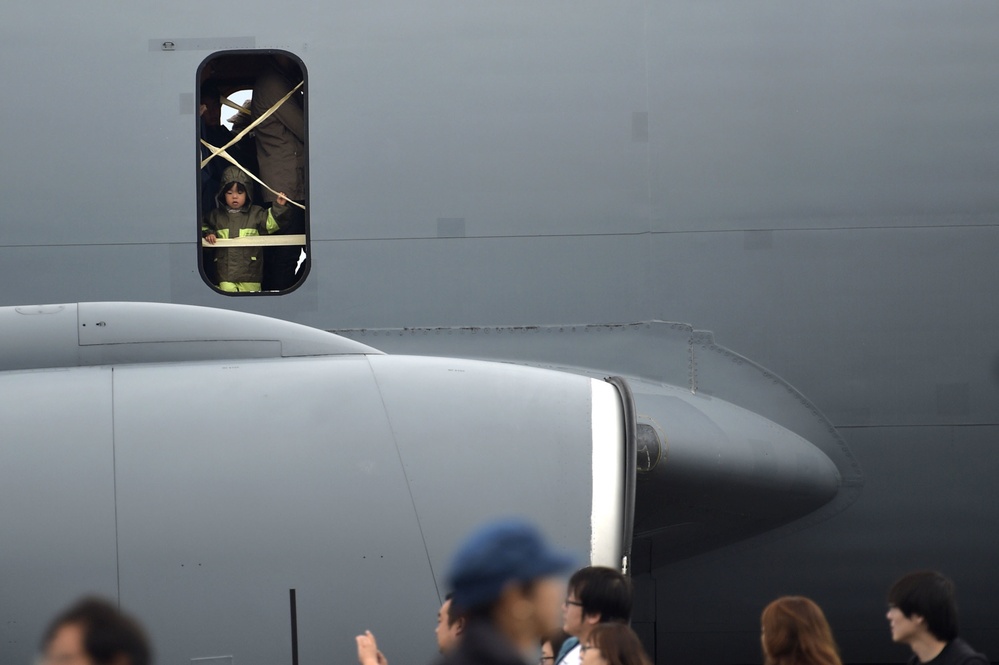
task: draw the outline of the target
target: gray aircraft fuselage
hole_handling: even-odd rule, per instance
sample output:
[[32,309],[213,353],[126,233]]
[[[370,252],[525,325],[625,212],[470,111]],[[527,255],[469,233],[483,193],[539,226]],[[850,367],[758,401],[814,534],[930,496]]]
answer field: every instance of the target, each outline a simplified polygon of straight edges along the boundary
[[[164,304],[86,303],[0,309],[5,346],[24,353],[0,355],[1,424],[0,473],[2,592],[7,616],[3,654],[6,662],[30,661],[40,630],[53,610],[81,593],[97,593],[114,598],[143,618],[161,662],[290,663],[294,647],[302,663],[319,661],[337,644],[348,654],[355,634],[377,628],[383,649],[421,660],[432,658],[432,606],[441,604],[450,555],[463,535],[483,520],[514,515],[529,517],[580,560],[618,566],[624,554],[624,407],[612,384],[566,372],[473,360],[389,355],[325,332],[240,313]],[[297,631],[292,631],[292,590]]]
[[[989,602],[999,591],[998,524],[999,320],[995,291],[999,278],[999,5],[973,2],[563,2],[508,2],[240,3],[86,8],[58,1],[0,9],[0,78],[9,94],[1,108],[0,306],[101,301],[164,302],[237,310],[337,331],[387,353],[510,361],[589,377],[624,376],[634,392],[639,423],[687,446],[639,480],[633,567],[638,594],[635,624],[660,664],[759,662],[758,612],[777,595],[803,593],[824,607],[846,662],[901,662],[909,652],[891,643],[884,615],[885,591],[902,572],[930,566],[955,578],[964,638],[993,658],[999,657],[999,625]],[[198,79],[203,63],[217,53],[258,53],[289,52],[306,68],[309,273],[296,290],[281,295],[227,297],[204,282],[199,244]],[[31,544],[32,525],[44,519],[41,504],[8,518],[22,524],[24,560],[40,561],[154,616],[184,616],[193,598],[167,598],[130,583],[146,573],[75,570],[72,551]],[[37,637],[44,611],[9,607],[0,646]],[[38,416],[64,404],[80,417],[99,408],[97,391],[65,385]],[[382,612],[392,592],[345,595],[350,611]],[[155,485],[197,466],[179,462],[131,482]],[[26,369],[21,376],[104,376],[98,366],[84,370]],[[171,525],[212,530],[180,502]],[[436,595],[428,578],[413,605],[431,616]],[[802,451],[808,473],[798,475],[793,456],[770,457],[772,447]],[[11,570],[5,553],[3,577],[32,583],[32,568]],[[283,564],[277,555],[253,571],[263,581]],[[90,477],[95,492],[107,492],[108,471]],[[229,600],[221,592],[208,600],[220,614]],[[371,552],[395,545],[389,530]],[[134,437],[156,424],[137,420]]]

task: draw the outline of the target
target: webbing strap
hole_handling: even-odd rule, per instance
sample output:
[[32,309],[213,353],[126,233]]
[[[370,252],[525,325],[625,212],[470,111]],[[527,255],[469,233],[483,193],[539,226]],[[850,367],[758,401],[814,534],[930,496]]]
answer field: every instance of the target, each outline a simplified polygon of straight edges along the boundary
[[265,112],[261,116],[251,123],[227,143],[219,148],[212,148],[212,153],[201,162],[201,168],[205,167],[211,159],[220,154],[225,150],[232,146],[240,140],[253,129],[275,112],[296,92],[304,85],[304,79],[288,93]]
[[[281,194],[269,186],[242,165],[223,148],[217,148],[201,138],[201,143],[216,155],[220,156],[239,168],[251,178],[263,187],[276,195]],[[306,206],[286,197],[286,202],[302,209],[306,210]]]
[[221,104],[237,110],[239,114],[246,115],[250,115],[251,111],[246,107],[238,104],[224,97],[220,99]]

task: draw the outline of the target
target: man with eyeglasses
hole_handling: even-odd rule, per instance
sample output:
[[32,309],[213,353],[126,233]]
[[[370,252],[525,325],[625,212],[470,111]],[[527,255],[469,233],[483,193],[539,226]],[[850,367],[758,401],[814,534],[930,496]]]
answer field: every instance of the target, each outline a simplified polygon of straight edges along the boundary
[[539,659],[539,665],[554,665],[555,661],[555,654],[559,653],[562,646],[569,637],[564,631],[560,628],[553,637],[544,639],[541,646],[541,655]]
[[90,597],[82,599],[59,615],[46,630],[41,643],[42,653],[38,661],[39,665],[149,665],[151,658],[151,650],[143,629],[136,620],[122,612],[110,602],[97,598]]
[[611,568],[599,566],[591,566],[579,570],[569,579],[567,596],[563,606],[564,631],[571,636],[563,645],[556,659],[556,665],[581,665],[581,644],[585,643],[593,627],[601,623],[614,622],[627,623],[630,618],[632,603],[632,591],[630,582],[623,574]]

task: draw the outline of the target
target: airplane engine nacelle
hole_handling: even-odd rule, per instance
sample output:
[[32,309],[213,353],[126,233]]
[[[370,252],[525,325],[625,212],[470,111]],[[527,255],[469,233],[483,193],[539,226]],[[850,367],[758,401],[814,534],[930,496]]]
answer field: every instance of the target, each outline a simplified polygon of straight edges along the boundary
[[626,379],[635,415],[637,472],[631,573],[641,573],[729,546],[747,546],[806,526],[846,508],[856,497],[862,483],[859,466],[830,423],[801,394],[770,371],[714,342],[713,334],[682,324],[653,321],[629,324],[470,328],[353,329],[336,331],[354,341],[375,339],[381,349],[395,353],[439,355],[446,349],[449,355],[509,362],[520,362],[596,378],[612,375]]
[[619,563],[624,544],[624,409],[613,385],[577,375],[520,366],[458,359],[390,356],[331,334],[244,314],[179,306],[120,303],[1,309],[0,426],[4,431],[0,459],[1,594],[10,615],[0,661],[25,663],[50,615],[82,593],[109,595],[142,617],[154,639],[159,662],[290,663],[292,650],[290,590],[295,589],[299,656],[306,663],[329,661],[330,649],[349,659],[355,633],[371,628],[387,651],[425,662],[434,654],[432,627],[450,554],[469,528],[490,517],[519,514],[539,522],[556,543],[579,553],[581,562]]

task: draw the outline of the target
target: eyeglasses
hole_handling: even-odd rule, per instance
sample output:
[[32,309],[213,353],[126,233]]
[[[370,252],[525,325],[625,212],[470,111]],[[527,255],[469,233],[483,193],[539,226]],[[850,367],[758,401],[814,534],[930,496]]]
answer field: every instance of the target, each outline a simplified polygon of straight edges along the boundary
[[574,606],[583,607],[583,603],[582,603],[578,601],[571,600],[567,598],[567,599],[564,600],[564,605],[569,606]]

